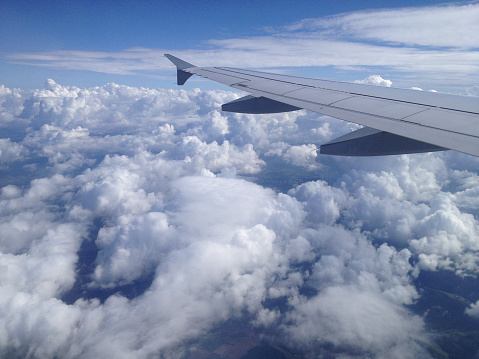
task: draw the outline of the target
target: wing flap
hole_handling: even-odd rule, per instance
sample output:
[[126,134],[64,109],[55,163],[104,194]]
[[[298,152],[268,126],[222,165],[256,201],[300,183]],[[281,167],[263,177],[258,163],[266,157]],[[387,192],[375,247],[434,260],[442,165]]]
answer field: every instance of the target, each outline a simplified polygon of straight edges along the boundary
[[280,102],[263,97],[256,97],[249,95],[238,99],[222,105],[222,111],[231,112],[241,113],[256,114],[262,114],[279,113],[299,110],[301,109],[281,102]]
[[429,144],[425,142],[413,140],[413,139],[366,127],[364,127],[333,140],[320,146],[320,153],[345,156],[375,156],[417,153],[445,150],[445,148]]

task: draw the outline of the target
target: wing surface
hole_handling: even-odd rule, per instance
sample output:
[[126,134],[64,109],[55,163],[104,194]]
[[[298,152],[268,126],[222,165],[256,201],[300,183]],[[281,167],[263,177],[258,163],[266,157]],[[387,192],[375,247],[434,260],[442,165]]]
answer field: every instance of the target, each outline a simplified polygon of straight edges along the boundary
[[[224,105],[224,109],[237,108],[235,112],[266,113],[289,111],[301,108],[362,125],[378,131],[362,131],[355,136],[346,136],[346,144],[338,147],[352,147],[345,153],[335,149],[340,138],[322,146],[321,152],[333,154],[358,155],[374,155],[421,152],[450,149],[479,157],[479,100],[473,97],[461,96],[402,89],[390,88],[298,77],[225,67],[197,67],[171,55],[166,55],[177,67],[179,85],[194,74],[252,94],[242,101]],[[384,141],[395,141],[396,151],[382,151],[380,147],[387,147],[387,142],[378,145],[378,150],[371,149],[371,143],[368,136],[373,136],[377,140],[382,137]],[[361,143],[370,145],[368,150],[361,153]],[[378,132],[385,132],[388,136],[377,136]],[[348,146],[354,143],[359,150],[351,150],[356,146]],[[270,109],[261,112],[261,107]],[[243,111],[237,107],[244,107]]]

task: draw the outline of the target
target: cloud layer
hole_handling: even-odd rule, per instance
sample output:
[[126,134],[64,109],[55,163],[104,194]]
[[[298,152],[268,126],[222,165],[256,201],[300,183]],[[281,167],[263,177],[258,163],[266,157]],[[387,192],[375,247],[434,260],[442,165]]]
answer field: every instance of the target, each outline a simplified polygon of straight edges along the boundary
[[[478,159],[454,152],[380,158],[351,159],[320,156],[313,150],[320,144],[357,126],[303,111],[257,116],[218,112],[219,105],[241,96],[232,92],[190,90],[156,90],[111,84],[87,89],[62,86],[49,79],[43,89],[31,91],[1,89],[0,126],[9,137],[0,140],[1,171],[5,175],[0,194],[0,313],[0,353],[38,358],[61,357],[180,358],[195,350],[191,343],[229,320],[240,320],[304,355],[319,355],[330,349],[345,356],[404,357],[428,357],[427,344],[433,341],[421,318],[406,308],[421,295],[412,282],[420,271],[449,270],[461,275],[479,272]],[[84,259],[86,247],[94,248],[90,263]],[[477,303],[467,310],[471,316],[477,315]],[[123,290],[128,286],[137,292],[128,294]]]
[[422,87],[451,89],[466,94],[466,89],[478,84],[479,43],[476,35],[479,31],[477,21],[479,14],[479,3],[469,3],[438,6],[374,10],[342,14],[329,17],[307,19],[275,29],[269,29],[259,36],[205,40],[205,45],[196,49],[167,49],[133,48],[109,52],[81,51],[73,49],[36,53],[10,53],[6,56],[12,63],[64,70],[83,70],[118,75],[146,76],[165,79],[172,66],[163,56],[165,52],[174,54],[200,66],[222,66],[263,68],[290,67],[332,66],[343,71],[348,70],[367,71],[372,68],[394,73],[401,72],[401,87],[417,86],[419,79]]

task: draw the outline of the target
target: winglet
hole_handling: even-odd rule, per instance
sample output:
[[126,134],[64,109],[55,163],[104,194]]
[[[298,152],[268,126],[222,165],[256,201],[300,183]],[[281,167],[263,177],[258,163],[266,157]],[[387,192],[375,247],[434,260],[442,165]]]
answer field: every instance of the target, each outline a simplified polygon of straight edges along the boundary
[[186,70],[184,69],[193,68],[197,66],[191,64],[172,55],[168,54],[164,54],[177,68],[177,84],[179,85],[183,85],[193,74],[183,70]]

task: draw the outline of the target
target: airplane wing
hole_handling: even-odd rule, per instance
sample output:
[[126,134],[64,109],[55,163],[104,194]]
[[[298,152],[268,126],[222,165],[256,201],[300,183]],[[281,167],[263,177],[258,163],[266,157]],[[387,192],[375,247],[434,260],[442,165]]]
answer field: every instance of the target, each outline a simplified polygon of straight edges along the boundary
[[479,98],[365,85],[298,77],[248,70],[224,67],[197,67],[169,54],[164,55],[177,66],[177,84],[182,85],[194,74],[252,94],[221,106],[223,111],[258,114],[283,112],[305,109],[365,126],[357,130],[320,146],[320,153],[353,156],[370,156],[425,152],[450,149],[479,157]]

